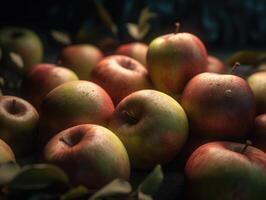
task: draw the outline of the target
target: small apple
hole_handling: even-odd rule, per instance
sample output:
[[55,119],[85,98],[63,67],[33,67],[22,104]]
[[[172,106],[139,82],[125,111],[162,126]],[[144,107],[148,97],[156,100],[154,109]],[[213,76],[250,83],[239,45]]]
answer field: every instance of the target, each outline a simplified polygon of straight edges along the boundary
[[207,59],[208,61],[207,67],[206,71],[209,72],[218,73],[220,74],[225,73],[225,66],[221,60],[216,57],[212,56],[209,55]]
[[55,164],[64,169],[69,176],[72,182],[77,185],[81,184],[86,186],[90,189],[98,189],[116,178],[129,179],[130,173],[130,165],[127,152],[123,144],[115,134],[106,128],[97,125],[89,124],[85,124],[77,126],[62,131],[52,138],[46,146],[43,153],[43,161]]
[[262,150],[266,153],[266,113],[265,113],[256,117],[254,123],[254,128],[252,133],[253,137],[253,142],[254,146]]
[[116,105],[125,97],[131,93],[138,90],[151,88],[151,86],[148,77],[148,73],[145,67],[137,61],[129,57],[121,55],[113,55],[105,58],[101,60],[98,64],[93,70],[91,74],[91,80],[99,85],[106,90],[111,97],[115,105]]
[[20,55],[23,61],[24,67],[21,69],[16,68],[17,70],[25,72],[27,71],[34,65],[41,62],[43,57],[43,46],[41,41],[37,34],[32,31],[28,29],[16,27],[7,27],[0,30],[0,47],[2,51],[2,54],[1,65],[7,67],[16,67],[14,63],[11,61],[10,54],[12,52]]
[[9,145],[4,142],[4,141],[0,139],[0,165],[11,162],[15,162],[16,161],[15,156],[12,150],[9,146]]
[[89,80],[90,76],[90,74],[93,69],[97,64],[103,57],[103,55],[100,49],[93,45],[85,44],[78,44],[76,45],[71,45],[66,47],[60,52],[57,63],[61,66],[67,67],[74,71],[78,76],[80,79],[85,80]]
[[26,99],[38,110],[40,110],[40,108],[42,101],[49,92],[56,87],[64,83],[69,81],[78,80],[77,76],[74,72],[69,69],[51,64],[42,63],[34,66],[33,67],[26,75],[23,82],[23,88],[25,96]]
[[23,156],[29,153],[34,149],[37,137],[37,130],[38,126],[39,118],[38,112],[36,110],[31,104],[24,100],[18,97],[12,96],[0,96],[0,138],[6,142],[12,149],[17,157]]
[[111,130],[119,137],[127,149],[132,166],[137,169],[150,169],[159,164],[164,164],[172,160],[179,152],[183,146],[188,136],[188,123],[186,115],[181,106],[171,97],[161,92],[153,90],[140,90],[129,95],[118,104],[110,120],[108,127]]
[[251,129],[255,115],[255,98],[249,86],[245,80],[235,75],[211,73],[205,72],[193,77],[186,86],[181,97],[181,104],[185,111],[188,117],[191,130],[193,135],[205,138],[218,139],[230,139],[239,141],[247,139],[247,132]]
[[257,72],[250,75],[247,79],[248,83],[252,90],[255,96],[256,103],[257,109],[257,114],[259,114],[266,113],[266,71],[260,71],[262,72]]
[[178,25],[176,33],[164,35],[157,38],[152,41],[149,46],[147,54],[147,67],[152,81],[157,89],[171,95],[177,94],[181,93],[187,82],[194,76],[202,72],[206,71],[207,63],[207,53],[204,45],[199,38],[192,34],[188,33],[178,33]]
[[262,151],[254,147],[244,144],[229,142],[212,142],[203,145],[196,149],[187,161],[185,169],[187,197],[187,199],[192,200],[236,200],[264,200],[266,196],[266,154]]
[[87,81],[81,81],[71,81],[63,84],[50,91],[44,99],[42,105],[41,110],[40,139],[41,143],[44,144],[52,137],[57,133],[67,128],[77,125],[88,123],[93,123],[102,125],[106,125],[110,117],[114,110],[114,107],[111,99],[107,93],[99,86],[91,82]]
[[115,54],[122,55],[124,55],[132,58],[136,60],[142,64],[144,66],[146,66],[146,57],[148,49],[148,45],[144,44],[146,43],[137,42],[134,42],[130,43],[124,44],[120,46],[116,49]]

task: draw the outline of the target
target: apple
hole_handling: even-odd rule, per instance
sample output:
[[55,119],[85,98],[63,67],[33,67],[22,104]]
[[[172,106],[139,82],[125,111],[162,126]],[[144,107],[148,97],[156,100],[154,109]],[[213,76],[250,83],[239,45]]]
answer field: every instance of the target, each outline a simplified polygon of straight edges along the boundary
[[9,145],[2,140],[0,139],[0,165],[7,163],[14,162],[16,162],[15,156],[12,150]]
[[122,55],[124,55],[132,58],[138,61],[139,62],[144,66],[146,66],[146,57],[148,49],[148,45],[144,44],[146,43],[136,42],[132,42],[130,43],[124,44],[120,46],[116,49],[115,54]]
[[164,164],[172,160],[179,152],[183,146],[188,136],[188,123],[186,115],[181,106],[171,97],[161,92],[154,90],[140,90],[129,95],[122,100],[117,106],[110,120],[108,127],[111,130],[119,137],[127,149],[132,166],[136,169],[150,169],[159,164]]
[[210,54],[207,58],[208,62],[206,71],[208,72],[219,73],[221,74],[225,72],[225,66],[222,61],[217,58],[218,57],[210,56]]
[[62,168],[69,175],[70,179],[76,186],[81,184],[86,186],[90,189],[98,189],[116,178],[129,179],[130,173],[130,165],[127,152],[123,144],[115,134],[106,128],[98,125],[90,124],[84,124],[82,125],[74,126],[59,133],[51,139],[44,149],[43,156],[43,160],[46,162],[55,164]]
[[157,89],[171,95],[177,94],[181,93],[187,82],[194,76],[202,72],[206,71],[207,63],[207,54],[206,49],[204,45],[199,38],[192,34],[188,33],[178,33],[177,29],[176,33],[164,35],[154,39],[150,44],[148,49],[147,56],[147,65],[150,76],[152,81]]
[[70,69],[54,65],[54,64],[41,63],[34,66],[33,67],[26,75],[23,82],[23,87],[25,98],[38,110],[40,110],[40,108],[42,101],[49,92],[56,87],[66,82],[71,81],[78,80],[78,78],[76,74],[71,70]]
[[262,72],[257,72],[250,75],[247,79],[248,83],[252,90],[255,96],[257,109],[257,114],[259,114],[266,113],[266,71],[260,71]]
[[254,146],[262,150],[266,153],[266,113],[259,115],[255,118],[254,127],[254,129],[252,133],[253,138],[252,142],[253,141]]
[[[5,27],[7,28],[2,28],[0,31],[0,47],[2,51],[2,58],[1,65],[7,67],[11,67],[15,68],[19,71],[21,72],[25,72],[27,71],[34,65],[41,62],[43,57],[43,45],[38,35],[29,29],[16,27]],[[8,55],[12,52],[20,55],[23,61],[24,65],[23,69],[18,69],[15,65],[11,60],[10,55]]]
[[148,73],[145,67],[137,61],[129,57],[121,55],[113,55],[105,58],[101,60],[93,70],[91,74],[91,81],[96,83],[106,90],[111,97],[115,105],[116,105],[125,97],[131,93],[138,90],[151,88],[150,81],[149,83]]
[[107,93],[99,86],[91,82],[87,81],[79,81],[71,81],[63,84],[50,91],[44,99],[42,105],[41,109],[42,117],[41,115],[40,132],[40,140],[41,144],[46,144],[50,138],[59,132],[63,130],[71,127],[77,125],[88,123],[93,123],[101,125],[106,125],[110,117],[114,110],[114,107],[111,99]]
[[204,138],[221,139],[241,141],[246,139],[248,131],[251,129],[255,115],[255,101],[254,96],[249,86],[245,80],[237,76],[229,74],[221,74],[204,72],[193,77],[186,86],[183,92],[180,102],[188,117],[191,131],[193,136],[198,136]]
[[23,99],[13,96],[0,96],[0,139],[4,140],[12,149],[17,157],[20,157],[28,154],[32,152],[34,148],[36,143],[38,126],[39,119],[39,115],[35,108],[29,103]]
[[85,80],[89,80],[90,76],[90,74],[93,69],[97,64],[103,57],[103,55],[100,49],[93,45],[87,44],[77,44],[75,45],[71,45],[64,48],[60,53],[58,57],[58,62],[57,60],[58,65],[70,68],[72,70],[77,74],[80,79]]
[[266,154],[260,150],[247,144],[243,144],[231,142],[212,142],[203,145],[196,149],[187,161],[185,169],[187,197],[187,199],[198,200],[242,200],[264,200],[266,196]]

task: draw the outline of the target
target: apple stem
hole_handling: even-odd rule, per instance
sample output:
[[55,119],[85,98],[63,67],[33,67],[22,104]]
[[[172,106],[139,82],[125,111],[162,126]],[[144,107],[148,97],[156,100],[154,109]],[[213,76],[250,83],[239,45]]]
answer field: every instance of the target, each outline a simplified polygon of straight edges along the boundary
[[241,151],[242,154],[245,152],[248,147],[252,145],[252,142],[249,140],[247,140],[242,150]]
[[175,34],[177,34],[179,32],[180,28],[180,23],[176,22],[175,25]]
[[240,63],[238,62],[236,62],[232,68],[230,74],[234,74],[232,73],[234,72],[236,68],[240,66]]
[[125,120],[131,124],[136,124],[138,121],[138,119],[137,119],[133,116],[127,111],[123,110],[125,111],[122,111],[122,115],[127,119]]
[[12,110],[16,110],[16,99],[13,99],[12,102],[11,108]]

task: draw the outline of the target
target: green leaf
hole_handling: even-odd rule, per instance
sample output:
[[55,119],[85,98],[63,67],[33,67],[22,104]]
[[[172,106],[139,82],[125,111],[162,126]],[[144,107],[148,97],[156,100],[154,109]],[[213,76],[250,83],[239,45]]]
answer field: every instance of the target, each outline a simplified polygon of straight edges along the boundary
[[142,182],[139,186],[138,189],[139,192],[149,195],[154,195],[159,188],[164,178],[164,176],[160,165],[157,165],[152,171]]
[[96,8],[101,19],[105,26],[115,35],[117,35],[118,30],[116,25],[113,21],[113,20],[111,16],[104,6],[97,0],[94,0],[94,2],[96,6]]
[[127,181],[120,179],[116,179],[114,180],[102,188],[98,191],[92,196],[88,199],[91,200],[99,200],[105,197],[121,196],[129,194],[132,190],[131,186]]
[[19,54],[12,52],[10,52],[9,55],[11,60],[16,66],[18,68],[22,69],[24,67],[24,63],[22,58]]
[[78,186],[76,187],[71,189],[66,193],[61,196],[60,200],[73,200],[84,197],[84,196],[88,195],[88,189],[84,186]]
[[54,40],[64,45],[68,45],[72,43],[71,39],[68,33],[55,30],[52,30],[51,32],[51,36],[52,36]]
[[129,34],[136,40],[140,40],[144,38],[144,37],[148,32],[150,28],[150,25],[148,25],[142,30],[140,30],[138,25],[133,23],[128,23],[126,24]]
[[9,183],[20,171],[20,166],[15,162],[9,162],[7,163],[1,164],[0,167],[0,186],[3,186]]
[[152,13],[148,7],[144,7],[146,8],[143,8],[140,14],[138,25],[140,30],[148,29],[144,27],[147,27],[149,24],[149,20],[155,17],[157,17],[157,14],[153,12]]
[[245,51],[240,51],[236,52],[229,57],[226,62],[229,66],[232,66],[237,62],[241,63],[241,65],[252,65],[254,66],[258,64],[262,58],[266,56],[266,52],[262,51],[253,51],[243,50]]

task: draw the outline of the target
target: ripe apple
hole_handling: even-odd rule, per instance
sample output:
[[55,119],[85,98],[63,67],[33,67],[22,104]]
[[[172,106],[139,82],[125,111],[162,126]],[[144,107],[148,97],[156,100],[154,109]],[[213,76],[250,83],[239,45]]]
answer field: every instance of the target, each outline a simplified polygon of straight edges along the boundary
[[171,95],[177,94],[181,93],[187,82],[194,76],[202,72],[206,71],[207,63],[207,53],[204,45],[199,38],[192,34],[188,33],[180,33],[179,34],[177,30],[176,33],[164,35],[157,38],[152,41],[149,46],[147,54],[147,65],[150,76],[152,81],[157,89]]
[[37,129],[39,120],[39,116],[35,108],[31,104],[24,100],[18,97],[12,96],[0,96],[0,138],[6,142],[12,149],[17,157],[23,156],[29,153],[34,149],[37,137]]
[[252,133],[253,135],[253,142],[254,146],[262,150],[266,153],[266,113],[260,115],[255,118],[254,127],[254,129]]
[[144,44],[146,43],[137,42],[134,42],[130,43],[124,44],[120,46],[116,49],[115,54],[122,55],[124,55],[132,58],[136,60],[142,64],[144,66],[146,66],[146,56],[148,49],[148,45]]
[[189,81],[184,90],[181,99],[181,104],[185,111],[188,117],[191,130],[193,135],[205,138],[220,139],[241,140],[246,139],[247,133],[253,124],[253,121],[255,117],[255,101],[254,96],[249,86],[245,80],[237,76],[228,74],[219,74],[206,72],[197,75]]
[[207,59],[208,61],[207,67],[206,71],[209,72],[217,73],[221,74],[225,72],[225,66],[222,61],[217,58],[218,57],[211,56],[209,55]]
[[60,53],[57,61],[58,65],[67,67],[74,71],[78,76],[80,79],[85,80],[89,80],[91,71],[103,57],[103,55],[100,49],[99,49],[95,46],[87,44],[78,44],[76,45],[71,45],[64,48]]
[[23,88],[25,96],[26,99],[38,110],[40,110],[41,103],[42,101],[49,92],[56,87],[66,82],[73,81],[78,79],[77,75],[72,71],[69,69],[51,64],[42,63],[36,65],[27,73],[23,82]]
[[41,109],[42,117],[41,115],[40,134],[40,140],[42,144],[46,144],[47,141],[57,133],[67,128],[77,125],[88,123],[94,123],[102,125],[106,125],[114,109],[112,101],[108,94],[100,87],[92,82],[86,81],[72,81],[63,84],[57,87],[47,94],[43,101]]
[[73,183],[78,185],[81,184],[86,186],[90,189],[98,189],[116,178],[128,179],[130,175],[130,165],[127,152],[123,144],[115,134],[106,128],[98,125],[88,124],[84,124],[78,126],[72,127],[61,132],[52,138],[46,146],[43,155],[43,161],[56,164],[66,171]]
[[264,200],[266,196],[266,154],[262,151],[254,147],[244,144],[229,142],[212,142],[203,145],[196,149],[187,161],[185,169],[186,182],[186,186],[188,199],[197,200],[241,200]]
[[180,105],[171,97],[161,92],[153,90],[142,90],[133,93],[124,98],[117,106],[108,126],[121,140],[127,149],[132,166],[137,169],[152,169],[155,165],[166,163],[173,159],[179,152],[183,146],[188,136],[188,124],[186,114]]
[[0,30],[0,45],[2,52],[2,54],[1,65],[7,67],[16,67],[14,63],[12,62],[9,54],[12,52],[16,53],[20,55],[23,61],[24,65],[25,66],[21,69],[16,68],[17,70],[25,72],[27,71],[34,65],[41,62],[43,57],[43,46],[41,41],[37,34],[30,30],[24,28],[14,27],[7,27]]
[[255,96],[256,103],[257,109],[257,114],[259,114],[266,113],[266,71],[261,71],[263,72],[257,72],[250,75],[247,80],[249,85],[251,88]]
[[16,161],[15,156],[12,150],[9,146],[9,145],[4,142],[4,141],[0,139],[0,165],[11,162],[15,162]]
[[115,105],[116,105],[125,97],[131,93],[143,89],[147,89],[151,87],[148,77],[148,73],[145,67],[137,61],[129,57],[121,55],[113,55],[105,58],[101,60],[98,64],[93,70],[91,74],[91,80],[99,85],[104,88],[111,97]]

